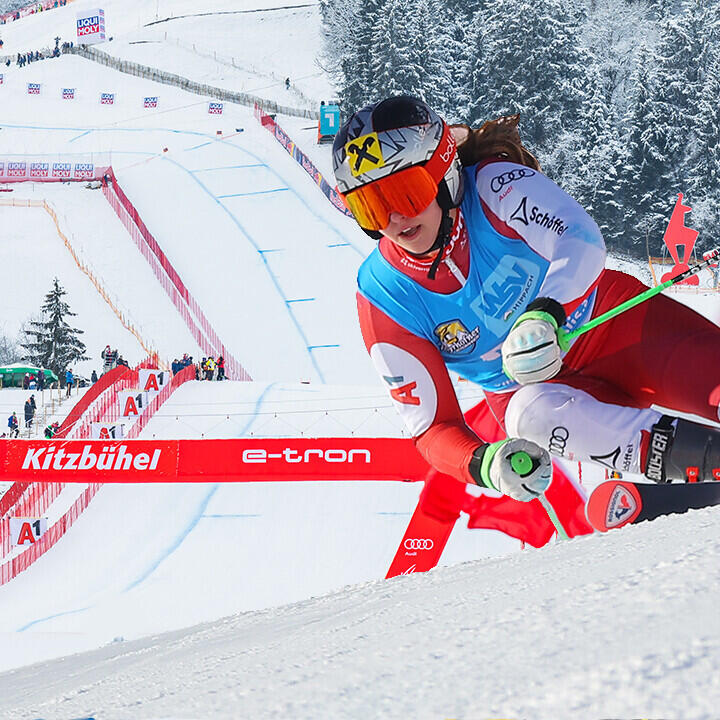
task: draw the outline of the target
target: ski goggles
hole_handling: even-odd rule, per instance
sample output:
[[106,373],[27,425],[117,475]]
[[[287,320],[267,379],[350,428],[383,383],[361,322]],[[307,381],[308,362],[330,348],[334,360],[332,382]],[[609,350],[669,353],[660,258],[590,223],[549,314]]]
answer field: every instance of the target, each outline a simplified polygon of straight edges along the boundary
[[395,211],[409,218],[416,217],[428,207],[437,196],[438,186],[428,171],[422,166],[413,166],[351,191],[342,196],[345,203],[352,213],[359,225],[366,230],[379,231],[387,227],[390,222],[390,214]]

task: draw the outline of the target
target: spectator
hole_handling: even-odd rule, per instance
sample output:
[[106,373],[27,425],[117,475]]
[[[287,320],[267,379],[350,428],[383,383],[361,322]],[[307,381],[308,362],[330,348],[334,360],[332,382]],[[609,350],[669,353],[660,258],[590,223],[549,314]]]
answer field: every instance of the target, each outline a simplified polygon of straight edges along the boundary
[[23,389],[25,390],[29,389],[30,379],[30,374],[26,372],[24,375],[23,380]]
[[225,376],[225,369],[224,356],[220,355],[217,361],[218,372],[217,381],[224,380]]
[[91,374],[91,382],[93,383],[97,382],[98,378],[96,371],[95,372],[94,368]]
[[36,408],[36,405],[34,400],[34,396],[31,395],[26,401],[24,407],[24,413],[25,425],[26,429],[30,429],[35,412]]
[[41,366],[37,375],[37,382],[36,389],[39,391],[43,391],[45,386],[45,369]]
[[72,388],[74,381],[74,377],[71,369],[67,369],[65,378],[66,380],[66,397],[70,396]]
[[211,381],[215,379],[217,366],[214,357],[210,356],[206,363],[206,379]]
[[13,437],[17,438],[19,434],[19,424],[16,413],[14,411],[8,419],[9,437]]
[[110,345],[106,345],[105,349],[101,353],[101,357],[104,361],[103,370],[103,374],[107,372],[116,366],[117,362],[118,354],[117,350],[111,350]]
[[44,434],[46,439],[50,439],[56,434],[60,427],[59,422],[54,422],[45,427]]
[[290,78],[286,76],[285,83],[286,90],[289,90],[290,88]]

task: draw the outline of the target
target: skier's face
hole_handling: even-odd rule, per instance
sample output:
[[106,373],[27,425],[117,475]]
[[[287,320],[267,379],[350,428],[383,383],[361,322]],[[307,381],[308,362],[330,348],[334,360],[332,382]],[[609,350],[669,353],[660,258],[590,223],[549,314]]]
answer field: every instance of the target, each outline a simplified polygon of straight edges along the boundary
[[397,212],[391,212],[388,226],[381,230],[383,235],[402,248],[414,254],[422,254],[428,252],[435,242],[438,234],[442,218],[442,211],[437,201],[433,201],[425,210],[415,217],[409,217]]

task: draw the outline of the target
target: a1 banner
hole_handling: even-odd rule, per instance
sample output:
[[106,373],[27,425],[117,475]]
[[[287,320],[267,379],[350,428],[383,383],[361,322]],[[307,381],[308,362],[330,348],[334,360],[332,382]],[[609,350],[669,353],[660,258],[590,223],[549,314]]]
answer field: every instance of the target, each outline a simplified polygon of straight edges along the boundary
[[105,92],[100,92],[100,105],[114,105],[115,99],[115,93]]
[[208,103],[208,114],[222,115],[224,110],[224,104],[221,102],[212,102],[212,101]]
[[74,100],[75,98],[75,88],[63,88],[62,91],[62,99],[67,100]]
[[138,384],[141,391],[153,394],[160,392],[170,381],[170,372],[153,369],[143,368],[139,370],[139,380]]
[[149,394],[138,389],[132,390],[123,390],[118,392],[118,399],[120,411],[120,416],[124,418],[135,418],[140,417],[149,404]]
[[27,85],[27,95],[41,95],[41,83],[32,83],[28,82]]
[[77,40],[79,44],[92,44],[105,41],[106,37],[105,24],[105,15],[103,9],[92,9],[82,12],[78,12],[76,20],[77,34]]
[[122,423],[93,422],[91,425],[91,439],[110,440],[118,440],[125,437],[125,425]]
[[11,541],[12,545],[18,546],[33,545],[47,530],[48,523],[46,518],[37,518],[11,517],[9,524]]

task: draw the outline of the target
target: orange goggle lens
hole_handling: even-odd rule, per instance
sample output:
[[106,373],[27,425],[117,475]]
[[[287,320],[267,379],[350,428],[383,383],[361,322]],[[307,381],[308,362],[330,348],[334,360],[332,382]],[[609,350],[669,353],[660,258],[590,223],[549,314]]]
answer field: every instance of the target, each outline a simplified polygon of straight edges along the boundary
[[389,225],[391,212],[397,212],[409,218],[415,217],[425,210],[437,196],[438,189],[436,183],[424,167],[414,166],[354,190],[344,196],[345,202],[360,226],[368,230],[380,231]]

